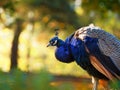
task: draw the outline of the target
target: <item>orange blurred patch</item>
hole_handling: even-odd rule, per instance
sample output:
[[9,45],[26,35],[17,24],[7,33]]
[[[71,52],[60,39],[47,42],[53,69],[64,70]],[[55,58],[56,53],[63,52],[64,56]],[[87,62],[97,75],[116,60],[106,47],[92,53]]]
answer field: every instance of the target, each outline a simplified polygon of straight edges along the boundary
[[104,88],[108,88],[108,81],[104,80],[99,80],[99,85]]

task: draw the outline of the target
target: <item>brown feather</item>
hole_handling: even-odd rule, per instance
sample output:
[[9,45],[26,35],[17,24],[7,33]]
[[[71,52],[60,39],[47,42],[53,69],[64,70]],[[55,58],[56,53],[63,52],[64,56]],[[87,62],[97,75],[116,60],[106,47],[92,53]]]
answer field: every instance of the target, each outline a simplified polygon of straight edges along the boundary
[[91,55],[90,56],[90,60],[92,65],[100,72],[104,75],[111,80],[114,80],[116,78],[108,71],[107,70],[107,69],[99,62],[95,56]]
[[116,78],[102,65],[99,61],[100,60],[96,60],[98,59],[94,56],[92,55],[90,55],[88,48],[85,46],[86,51],[89,53],[89,56],[91,64],[100,72],[108,78],[108,79],[113,80]]

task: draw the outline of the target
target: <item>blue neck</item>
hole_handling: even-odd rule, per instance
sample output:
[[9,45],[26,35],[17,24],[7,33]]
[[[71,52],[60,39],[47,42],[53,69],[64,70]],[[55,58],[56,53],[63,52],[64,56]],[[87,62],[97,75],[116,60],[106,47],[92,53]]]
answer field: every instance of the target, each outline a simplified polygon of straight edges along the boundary
[[59,47],[64,45],[66,43],[62,40],[60,39],[59,38],[56,46]]

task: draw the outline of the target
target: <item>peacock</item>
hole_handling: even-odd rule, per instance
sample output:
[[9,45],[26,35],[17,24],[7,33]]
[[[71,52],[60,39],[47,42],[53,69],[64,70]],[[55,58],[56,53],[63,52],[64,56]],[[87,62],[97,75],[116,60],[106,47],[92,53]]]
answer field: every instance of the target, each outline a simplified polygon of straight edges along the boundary
[[56,59],[60,61],[65,63],[69,63],[75,61],[77,64],[78,65],[86,71],[88,72],[88,74],[94,77],[93,90],[97,90],[98,82],[99,78],[100,79],[108,81],[113,81],[117,79],[120,80],[120,41],[113,35],[109,33],[97,26],[95,26],[92,24],[89,25],[84,27],[82,27],[77,30],[69,36],[67,37],[65,41],[62,40],[58,38],[58,33],[56,33],[56,36],[52,38],[47,46],[56,46],[55,55]]

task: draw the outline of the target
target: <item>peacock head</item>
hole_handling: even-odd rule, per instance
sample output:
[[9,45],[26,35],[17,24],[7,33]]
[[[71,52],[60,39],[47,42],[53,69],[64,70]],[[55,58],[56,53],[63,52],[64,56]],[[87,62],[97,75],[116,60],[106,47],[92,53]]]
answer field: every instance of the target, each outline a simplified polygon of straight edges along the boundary
[[51,39],[50,40],[47,46],[47,47],[52,46],[57,46],[58,47],[64,44],[64,41],[58,38],[58,33],[59,35],[58,30],[59,29],[55,30],[55,37],[54,37]]
[[55,36],[55,37],[52,38],[49,42],[47,46],[47,47],[52,46],[57,46],[59,39],[59,38]]

